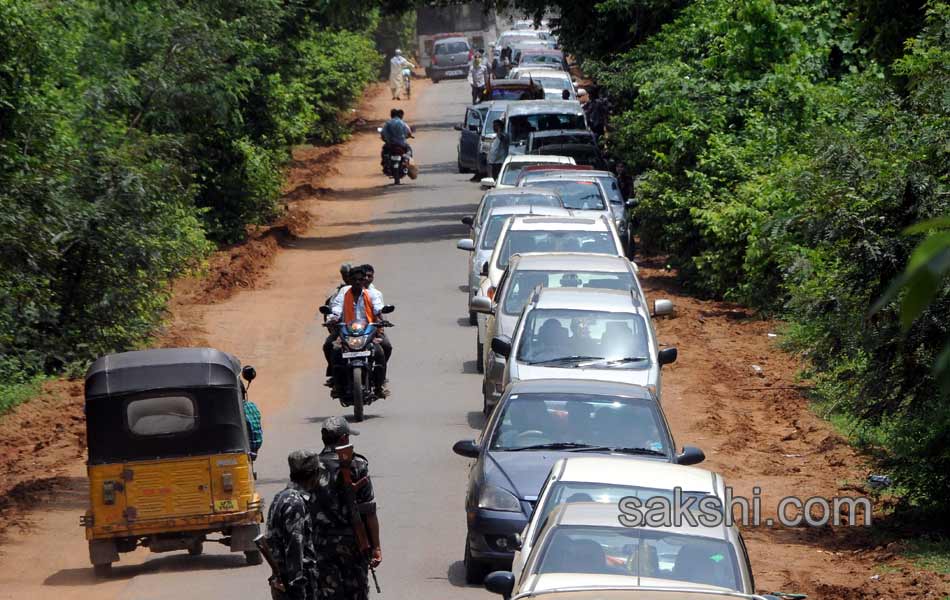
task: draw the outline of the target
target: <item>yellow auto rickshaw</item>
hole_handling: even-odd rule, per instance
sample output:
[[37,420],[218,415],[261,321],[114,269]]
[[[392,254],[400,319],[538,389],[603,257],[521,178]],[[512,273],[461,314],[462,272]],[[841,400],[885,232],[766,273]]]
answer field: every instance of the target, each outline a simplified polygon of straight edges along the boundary
[[88,541],[90,558],[97,575],[108,575],[120,552],[130,552],[141,545],[155,552],[186,550],[193,555],[201,554],[204,541],[226,544],[232,552],[244,552],[248,564],[260,564],[263,558],[253,542],[263,521],[262,498],[256,493],[244,407],[246,389],[241,381],[242,374],[248,382],[254,377],[254,369],[242,366],[234,356],[208,347],[146,350],[107,355],[97,360],[86,373],[85,389],[90,507],[81,520]]

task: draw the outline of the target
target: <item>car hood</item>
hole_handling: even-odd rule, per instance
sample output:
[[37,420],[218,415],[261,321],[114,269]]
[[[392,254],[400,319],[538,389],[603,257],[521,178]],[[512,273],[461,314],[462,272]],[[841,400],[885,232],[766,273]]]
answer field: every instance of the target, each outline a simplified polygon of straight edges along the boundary
[[518,452],[488,451],[484,476],[486,482],[512,491],[522,500],[529,498],[534,501],[538,495],[543,484],[553,465],[557,460],[572,455],[568,451],[522,451]]
[[626,383],[646,386],[651,383],[650,378],[651,369],[647,368],[635,369],[609,368],[558,368],[527,365],[523,363],[517,363],[517,376],[518,380],[551,379],[585,379]]

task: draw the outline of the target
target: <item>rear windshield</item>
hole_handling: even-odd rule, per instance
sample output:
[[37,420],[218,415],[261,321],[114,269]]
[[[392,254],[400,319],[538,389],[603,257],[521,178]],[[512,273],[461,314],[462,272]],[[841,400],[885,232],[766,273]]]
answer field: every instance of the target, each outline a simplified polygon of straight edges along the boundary
[[435,55],[441,55],[465,53],[469,51],[468,43],[459,41],[460,42],[448,42],[436,45],[434,51]]
[[526,162],[510,162],[507,167],[506,171],[501,176],[501,183],[505,185],[515,185],[519,176],[525,167],[549,164],[553,164],[549,162]]
[[541,77],[531,76],[530,78],[541,85],[544,88],[561,90],[570,89],[571,82],[566,79],[560,78]]
[[499,269],[506,268],[511,255],[518,253],[522,254],[532,252],[578,252],[617,255],[618,251],[614,240],[610,232],[560,230],[554,231],[522,230],[508,232],[504,243],[498,253],[496,264]]
[[133,434],[141,436],[149,436],[166,435],[185,432],[194,428],[196,420],[195,405],[191,398],[184,396],[161,396],[134,400],[128,403],[126,410],[127,427]]
[[565,208],[581,210],[603,210],[607,208],[599,186],[594,182],[586,181],[554,180],[548,181],[531,182],[530,187],[540,187],[557,191],[561,197]]
[[544,131],[564,129],[578,129],[583,130],[587,129],[583,114],[555,113],[547,113],[543,114],[509,116],[508,129],[512,142],[518,142],[525,141],[530,133],[536,131]]
[[510,281],[505,287],[503,304],[502,308],[504,313],[510,315],[516,315],[520,313],[532,290],[539,285],[545,288],[562,288],[566,287],[608,289],[629,291],[635,288],[635,284],[632,273],[626,272],[593,272],[517,270],[511,277]]
[[557,55],[545,54],[529,54],[525,51],[520,62],[521,65],[541,64],[552,65],[561,65],[562,63],[561,59]]
[[[487,217],[491,210],[495,208],[509,206],[533,206],[562,207],[562,204],[558,196],[547,193],[521,193],[505,195],[498,194],[487,197],[484,201],[481,214]],[[486,217],[482,217],[482,221]]]
[[592,136],[586,133],[578,133],[576,134],[569,134],[552,136],[548,136],[533,138],[532,143],[532,149],[541,148],[545,146],[563,144],[594,144]]

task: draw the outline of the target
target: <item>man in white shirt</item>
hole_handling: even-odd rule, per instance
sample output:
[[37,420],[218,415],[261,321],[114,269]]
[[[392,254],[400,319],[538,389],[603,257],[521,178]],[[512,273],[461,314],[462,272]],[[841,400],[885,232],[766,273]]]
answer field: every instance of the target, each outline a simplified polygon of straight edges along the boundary
[[472,91],[472,104],[481,103],[487,82],[490,76],[488,68],[482,61],[481,53],[479,51],[475,56],[471,64],[468,75],[468,82],[470,83]]

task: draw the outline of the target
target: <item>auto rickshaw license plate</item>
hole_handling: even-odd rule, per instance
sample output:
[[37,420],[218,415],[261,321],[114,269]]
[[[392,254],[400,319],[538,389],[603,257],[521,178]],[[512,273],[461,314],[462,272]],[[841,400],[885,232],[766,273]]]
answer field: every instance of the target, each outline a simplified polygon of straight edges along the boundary
[[234,511],[238,510],[237,502],[233,499],[215,500],[214,507],[215,512]]
[[371,352],[372,351],[366,350],[363,351],[347,352],[342,353],[342,357],[345,358],[366,357],[370,356]]

